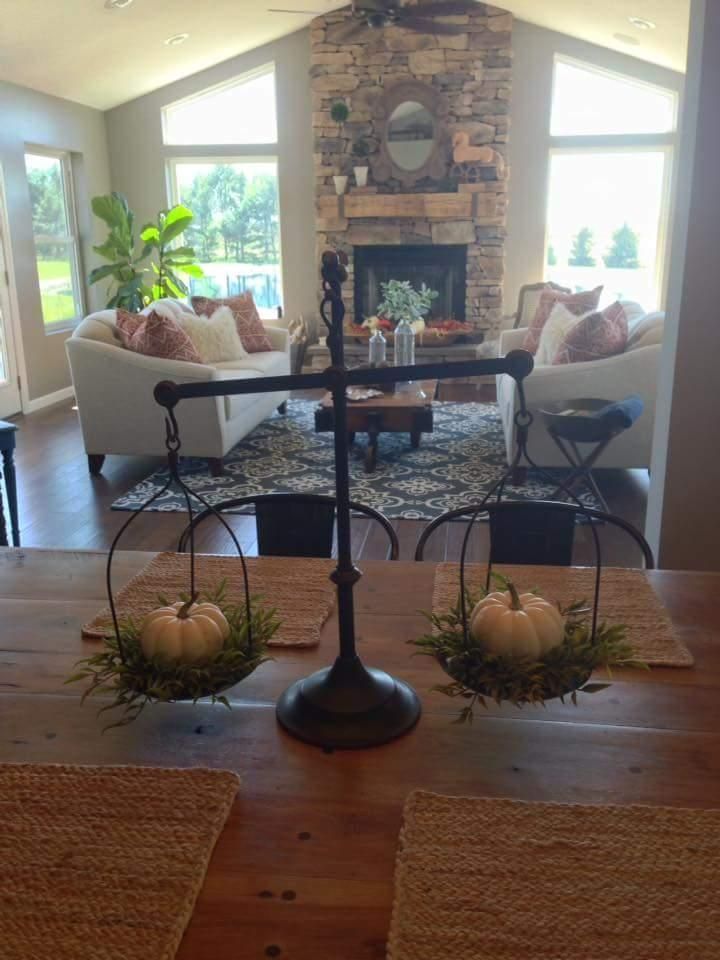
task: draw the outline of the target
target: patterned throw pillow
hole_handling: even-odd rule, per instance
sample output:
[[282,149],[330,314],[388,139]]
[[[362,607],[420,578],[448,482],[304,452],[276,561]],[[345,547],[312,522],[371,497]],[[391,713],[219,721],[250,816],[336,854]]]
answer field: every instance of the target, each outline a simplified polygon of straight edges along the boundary
[[152,310],[149,314],[134,314],[118,309],[116,323],[123,345],[131,351],[153,357],[197,363],[202,363],[201,358],[189,337],[172,318]]
[[208,316],[212,315],[218,308],[225,306],[229,307],[234,315],[238,333],[245,349],[249,353],[272,351],[272,346],[258,313],[251,293],[247,291],[237,296],[221,299],[216,299],[201,297],[192,297],[191,302],[196,313]]
[[566,335],[578,323],[578,317],[569,311],[563,303],[556,303],[553,308],[551,313],[542,330],[537,350],[535,354],[535,366],[546,365],[552,365],[557,354],[558,350]]
[[529,327],[522,347],[535,355],[539,344],[542,330],[554,307],[558,303],[563,303],[571,313],[580,316],[597,309],[603,288],[599,286],[593,290],[572,294],[564,294],[557,291],[549,290],[541,294],[538,307]]
[[553,364],[565,364],[596,360],[612,356],[623,352],[627,344],[628,334],[628,320],[622,303],[615,302],[602,311],[590,313],[580,319],[566,334],[557,351]]

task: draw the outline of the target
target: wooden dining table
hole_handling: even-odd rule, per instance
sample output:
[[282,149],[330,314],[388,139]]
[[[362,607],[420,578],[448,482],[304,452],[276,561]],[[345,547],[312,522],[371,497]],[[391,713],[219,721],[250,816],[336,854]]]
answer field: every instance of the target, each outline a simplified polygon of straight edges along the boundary
[[[356,590],[356,621],[359,651],[368,664],[389,670],[414,686],[422,699],[423,715],[414,731],[387,746],[361,751],[326,751],[303,744],[280,730],[275,718],[275,700],[291,682],[332,661],[336,652],[337,622],[333,613],[315,650],[280,651],[231,693],[232,710],[208,704],[149,705],[135,723],[103,733],[92,702],[80,705],[81,686],[63,684],[77,659],[98,650],[98,642],[81,639],[81,628],[104,604],[104,553],[6,549],[0,551],[0,761],[212,767],[234,770],[242,777],[238,796],[211,860],[206,879],[178,954],[179,960],[206,960],[278,957],[284,960],[379,960],[384,957],[393,896],[393,871],[404,800],[416,788],[456,795],[509,797],[531,801],[720,807],[720,575],[708,573],[657,571],[647,575],[696,660],[695,667],[616,672],[608,690],[578,698],[578,705],[551,702],[544,708],[487,707],[478,709],[473,724],[453,724],[459,705],[431,688],[445,679],[438,665],[406,643],[427,629],[420,610],[431,608],[433,563],[367,562]],[[117,555],[115,579],[119,586],[139,571],[153,554],[126,551]]]

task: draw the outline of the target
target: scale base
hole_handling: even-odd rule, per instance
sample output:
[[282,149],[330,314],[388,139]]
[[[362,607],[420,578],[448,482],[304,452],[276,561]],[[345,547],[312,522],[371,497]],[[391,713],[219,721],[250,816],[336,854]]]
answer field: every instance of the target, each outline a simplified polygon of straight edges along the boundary
[[420,701],[412,687],[380,670],[366,668],[359,659],[343,660],[339,658],[335,664],[293,684],[280,697],[276,710],[278,722],[290,734],[307,743],[327,748],[359,749],[384,744],[411,730],[418,721],[421,711]]

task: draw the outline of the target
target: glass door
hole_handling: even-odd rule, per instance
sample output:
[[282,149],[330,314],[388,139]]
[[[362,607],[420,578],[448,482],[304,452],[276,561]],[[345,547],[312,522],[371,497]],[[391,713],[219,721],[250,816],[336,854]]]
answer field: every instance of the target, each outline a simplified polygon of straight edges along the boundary
[[13,330],[10,306],[9,273],[6,256],[7,238],[3,231],[5,220],[4,196],[0,182],[0,420],[21,411],[21,399],[18,378],[18,371],[13,338]]

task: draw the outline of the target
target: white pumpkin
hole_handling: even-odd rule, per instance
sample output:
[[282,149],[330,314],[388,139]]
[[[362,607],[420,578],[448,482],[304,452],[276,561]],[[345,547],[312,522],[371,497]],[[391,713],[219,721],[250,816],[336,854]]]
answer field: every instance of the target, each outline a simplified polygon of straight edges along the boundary
[[221,650],[230,632],[230,625],[219,607],[210,603],[179,602],[170,606],[157,609],[148,614],[141,625],[140,641],[143,652],[148,658],[160,655],[173,662],[192,663],[210,658]]
[[470,616],[470,634],[473,640],[485,650],[498,655],[540,658],[551,649],[563,642],[565,631],[565,621],[557,607],[536,594],[528,593],[519,594],[513,584],[508,582],[508,590],[503,592],[492,592],[476,604]]

